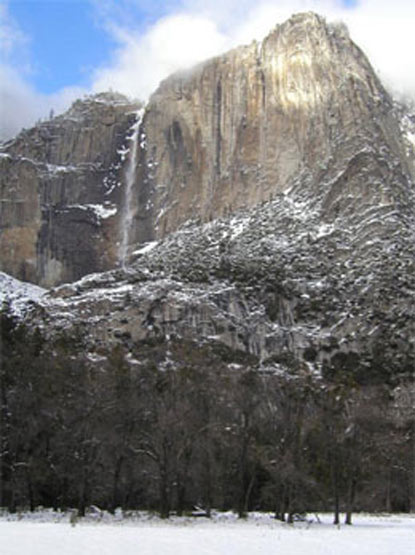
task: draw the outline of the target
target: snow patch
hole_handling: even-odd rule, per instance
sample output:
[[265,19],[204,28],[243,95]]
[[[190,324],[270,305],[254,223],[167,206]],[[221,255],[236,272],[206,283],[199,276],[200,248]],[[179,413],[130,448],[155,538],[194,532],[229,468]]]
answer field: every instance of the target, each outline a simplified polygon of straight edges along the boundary
[[334,230],[335,229],[333,224],[328,224],[322,223],[317,227],[316,232],[315,238],[317,239],[330,235]]
[[34,302],[38,302],[47,291],[47,290],[30,283],[20,281],[5,273],[0,272],[0,305],[9,301],[12,312],[15,316],[21,317],[27,309],[29,304]]
[[46,164],[46,167],[49,173],[53,174],[57,174],[68,173],[74,171],[78,169],[74,166],[69,165],[67,166],[64,165]]
[[94,363],[101,363],[106,362],[107,358],[108,357],[103,356],[93,352],[89,352],[87,355],[88,360]]
[[146,244],[141,248],[137,250],[132,253],[134,255],[139,255],[144,254],[152,250],[158,243],[158,241],[153,241]]
[[235,217],[230,220],[230,239],[232,240],[241,235],[246,227],[247,223],[247,221]]
[[26,518],[28,513],[0,518],[0,533],[2,540],[2,555],[20,555],[27,552],[33,555],[74,555],[80,553],[95,555],[122,553],[126,555],[153,555],[157,553],[165,555],[193,555],[197,553],[221,555],[259,555],[277,553],[304,555],[319,555],[333,553],[337,555],[348,555],[352,552],[368,555],[413,554],[414,528],[414,517],[406,515],[380,516],[356,515],[354,526],[332,526],[332,515],[325,515],[289,525],[275,520],[268,514],[251,513],[247,519],[239,520],[234,513],[217,513],[210,519],[174,517],[166,521],[145,513],[134,513],[128,520],[118,513],[112,516],[102,510],[102,517],[81,519],[71,527],[69,513],[50,513],[49,519]]
[[127,156],[130,151],[130,148],[124,146],[124,147],[120,148],[122,149],[117,150],[117,154],[119,154],[121,159],[121,161],[125,161],[125,160]]
[[78,209],[88,211],[93,211],[97,219],[106,219],[113,216],[117,213],[117,207],[114,205],[89,204],[76,204],[74,205],[67,205],[65,209]]
[[98,204],[87,204],[86,207],[94,211],[98,219],[106,219],[113,216],[117,213],[117,207],[113,205],[109,206],[106,206]]

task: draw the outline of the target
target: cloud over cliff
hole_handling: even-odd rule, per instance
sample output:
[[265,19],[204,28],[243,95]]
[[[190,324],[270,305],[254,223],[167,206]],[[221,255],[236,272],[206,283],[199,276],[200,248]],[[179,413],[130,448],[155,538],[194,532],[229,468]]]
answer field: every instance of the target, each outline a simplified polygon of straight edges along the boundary
[[[84,93],[112,89],[134,97],[146,99],[162,79],[174,71],[225,51],[234,46],[262,38],[275,24],[283,21],[295,12],[312,10],[326,16],[328,20],[342,20],[348,25],[352,39],[365,51],[381,78],[389,88],[400,94],[415,96],[415,63],[412,58],[415,45],[413,26],[415,19],[415,4],[409,0],[396,0],[392,3],[384,0],[213,0],[208,3],[198,0],[173,0],[168,2],[141,0],[89,0],[95,9],[96,21],[106,30],[117,45],[109,59],[92,73],[89,90],[80,89],[75,82],[51,95],[42,95],[30,85],[30,73],[15,68],[25,65],[13,63],[13,52],[31,46],[9,14],[6,0],[0,0],[0,98],[2,107],[0,137],[10,137],[22,127],[33,124],[36,119],[49,113],[51,107],[57,112],[66,108],[75,97]],[[139,8],[143,18],[134,20],[134,6]]]
[[382,0],[341,1],[331,0],[227,0],[206,2],[182,0],[171,13],[150,25],[143,34],[130,27],[120,27],[116,18],[112,21],[108,18],[107,29],[120,44],[110,63],[98,69],[94,76],[93,88],[97,90],[111,86],[125,93],[144,98],[156,87],[159,81],[173,71],[238,45],[263,38],[275,24],[283,21],[295,12],[312,10],[324,15],[330,20],[342,20],[348,25],[352,39],[361,46],[386,84],[399,93],[415,94],[415,65],[412,54],[415,44],[412,25],[415,18],[415,4],[407,0],[397,0],[393,3]]

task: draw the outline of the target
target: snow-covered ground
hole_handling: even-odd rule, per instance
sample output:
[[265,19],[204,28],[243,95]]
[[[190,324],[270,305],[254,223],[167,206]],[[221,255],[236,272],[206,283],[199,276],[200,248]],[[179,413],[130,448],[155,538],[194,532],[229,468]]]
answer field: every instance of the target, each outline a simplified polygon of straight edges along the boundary
[[265,555],[269,554],[304,555],[413,555],[415,543],[415,515],[380,516],[357,515],[353,526],[333,526],[329,515],[320,516],[321,522],[298,523],[289,525],[278,522],[267,515],[252,515],[245,521],[238,521],[233,515],[219,515],[211,521],[204,519],[172,519],[168,521],[147,517],[120,520],[105,518],[96,521],[86,520],[72,526],[67,515],[14,520],[4,516],[0,520],[0,554],[5,555],[73,555],[77,554],[100,555],[207,555]]

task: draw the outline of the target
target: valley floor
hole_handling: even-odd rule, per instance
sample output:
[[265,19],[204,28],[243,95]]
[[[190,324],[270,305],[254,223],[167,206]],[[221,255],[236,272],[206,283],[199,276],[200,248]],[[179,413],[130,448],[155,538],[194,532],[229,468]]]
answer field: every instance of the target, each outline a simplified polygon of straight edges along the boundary
[[232,513],[220,514],[211,520],[183,518],[173,518],[167,521],[145,515],[127,519],[118,519],[107,515],[95,520],[91,518],[80,521],[74,526],[70,524],[68,515],[52,513],[35,513],[34,515],[0,516],[0,551],[2,555],[71,555],[87,553],[91,555],[157,555],[261,555],[273,554],[300,555],[347,555],[354,553],[361,555],[413,555],[415,542],[415,515],[356,515],[353,526],[334,527],[331,523],[331,515],[321,515],[319,523],[313,515],[308,522],[289,525],[273,520],[269,515],[251,514],[247,520],[239,521]]

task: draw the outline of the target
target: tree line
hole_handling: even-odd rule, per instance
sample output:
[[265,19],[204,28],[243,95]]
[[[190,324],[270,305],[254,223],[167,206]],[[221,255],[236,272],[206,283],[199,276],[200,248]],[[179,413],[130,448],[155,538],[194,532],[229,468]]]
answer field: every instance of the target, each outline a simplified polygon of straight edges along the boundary
[[339,523],[340,512],[346,512],[346,522],[351,524],[353,511],[415,511],[415,414],[412,383],[391,384],[359,384],[347,374],[337,373],[327,380],[313,374],[305,363],[287,358],[283,372],[280,365],[260,369],[255,358],[214,343],[197,344],[179,339],[158,338],[125,347],[121,344],[87,354],[81,335],[73,331],[46,342],[41,332],[17,324],[7,309],[1,313],[0,418],[0,506],[12,511],[40,506],[77,509],[82,516],[90,504],[113,512],[117,507],[158,511],[162,517],[189,512],[196,506],[202,507],[209,517],[211,510],[235,510],[241,518],[250,510],[273,511],[278,519],[292,521],[298,513],[333,510],[334,522]]

